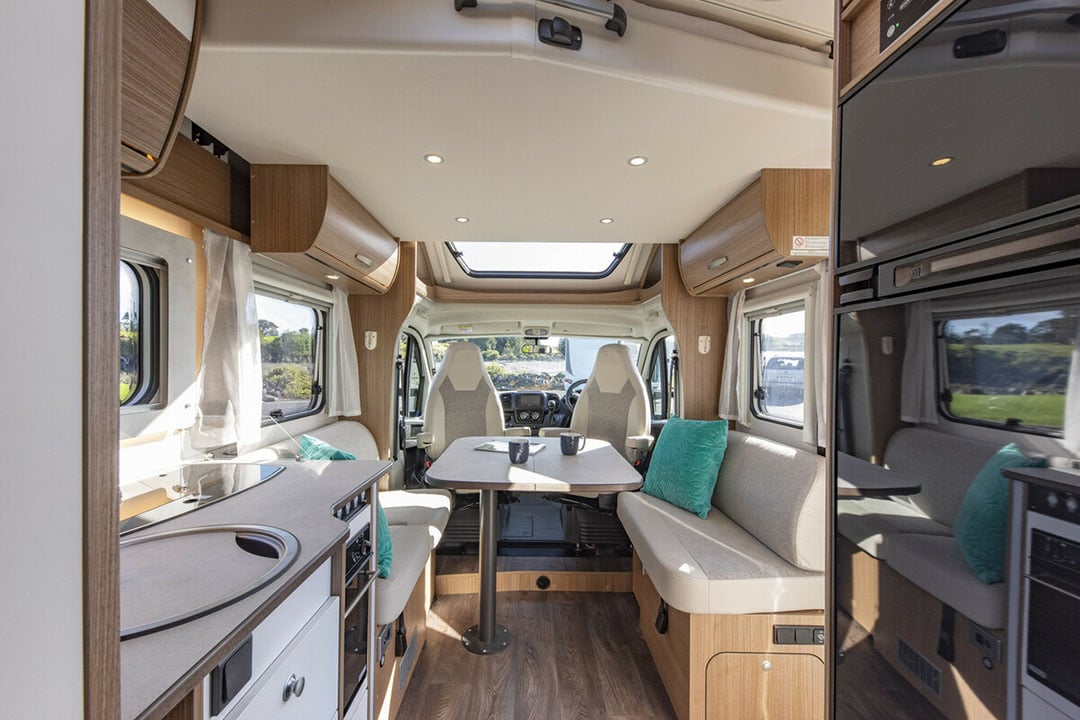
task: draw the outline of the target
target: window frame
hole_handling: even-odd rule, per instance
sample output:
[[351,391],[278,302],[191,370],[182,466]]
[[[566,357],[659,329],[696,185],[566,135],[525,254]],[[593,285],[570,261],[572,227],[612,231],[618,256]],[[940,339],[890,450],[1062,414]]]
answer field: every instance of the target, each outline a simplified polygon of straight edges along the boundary
[[[805,426],[806,376],[805,338],[807,332],[806,297],[795,300],[753,310],[744,314],[744,319],[748,326],[749,343],[747,344],[750,357],[747,364],[748,384],[747,400],[751,414],[755,419],[798,430],[803,430]],[[803,400],[804,414],[802,420],[796,421],[769,414],[761,409],[759,392],[764,390],[761,385],[763,368],[760,361],[763,351],[760,350],[760,325],[767,318],[798,312],[804,312],[804,323]]]
[[[649,357],[645,379],[648,385],[651,416],[653,420],[665,420],[670,418],[676,410],[675,395],[676,390],[673,372],[672,360],[677,356],[677,348],[674,333],[664,333],[654,338],[652,351]],[[652,383],[654,374],[658,366],[658,361],[663,363],[663,371],[660,375],[661,391],[661,412],[657,413],[655,405],[657,398],[653,397]],[[672,354],[668,353],[668,339],[672,340]]]
[[578,272],[570,271],[554,272],[499,270],[483,271],[471,269],[463,257],[463,252],[455,246],[454,242],[445,242],[446,249],[463,272],[471,278],[492,278],[549,279],[564,280],[569,279],[596,280],[608,278],[618,267],[631,250],[631,243],[624,243],[621,248],[614,253],[612,261],[604,270],[592,272]]
[[139,253],[123,251],[120,258],[120,264],[129,268],[135,277],[138,294],[139,315],[138,332],[138,384],[130,397],[120,403],[121,410],[146,409],[158,404],[162,381],[163,370],[162,333],[163,320],[161,296],[163,292],[163,278],[166,268],[164,263]]
[[[263,402],[260,403],[260,418],[262,427],[316,415],[325,410],[327,399],[327,388],[326,384],[329,374],[328,358],[329,354],[329,339],[327,329],[330,322],[330,314],[333,310],[333,303],[306,292],[298,292],[293,287],[285,288],[257,276],[251,294],[261,296],[312,309],[315,315],[316,325],[313,337],[313,363],[312,394],[315,402],[303,411],[289,414],[280,413],[280,408],[264,413]],[[262,386],[262,359],[260,353],[260,390]]]
[[951,312],[933,317],[935,360],[934,364],[936,405],[939,416],[950,422],[1002,431],[1019,433],[1044,437],[1060,440],[1064,437],[1064,427],[1057,430],[1022,424],[1010,424],[953,414],[948,407],[952,398],[952,392],[949,386],[948,367],[948,339],[945,332],[945,325],[950,321],[1012,316],[1038,312],[1042,310],[1068,310],[1080,307],[1076,301],[1050,304],[1042,303],[1025,306],[1013,306],[1003,309],[990,308],[977,312]]
[[[399,355],[402,361],[402,373],[398,390],[401,396],[400,407],[401,419],[419,418],[423,417],[425,406],[427,378],[424,371],[424,353],[420,342],[413,334],[406,331],[402,333],[401,337],[406,339],[406,351],[403,357]],[[410,366],[414,361],[418,372],[418,379],[415,411],[409,411]]]

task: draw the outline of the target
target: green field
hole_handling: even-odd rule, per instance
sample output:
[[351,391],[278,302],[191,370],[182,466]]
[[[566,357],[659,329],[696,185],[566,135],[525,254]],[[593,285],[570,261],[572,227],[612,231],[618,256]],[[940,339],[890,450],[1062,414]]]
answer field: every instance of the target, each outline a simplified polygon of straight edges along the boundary
[[1065,395],[980,395],[954,394],[950,407],[950,413],[954,416],[1003,423],[1009,418],[1019,418],[1024,425],[1059,429],[1063,428],[1065,400]]

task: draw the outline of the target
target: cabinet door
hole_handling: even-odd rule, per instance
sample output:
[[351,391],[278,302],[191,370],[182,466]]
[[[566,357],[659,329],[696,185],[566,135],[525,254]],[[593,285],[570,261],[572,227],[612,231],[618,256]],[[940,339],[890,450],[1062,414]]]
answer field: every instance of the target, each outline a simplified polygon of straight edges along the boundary
[[[275,661],[229,716],[227,720],[309,720],[329,717],[337,712],[338,688],[339,598],[331,597]],[[302,693],[285,695],[285,688],[294,677],[295,685],[303,681]]]
[[756,653],[722,653],[714,656],[706,667],[706,716],[708,720],[730,720],[736,718],[754,718],[758,720],[823,720],[825,707],[825,687],[824,664],[818,657],[806,654]]

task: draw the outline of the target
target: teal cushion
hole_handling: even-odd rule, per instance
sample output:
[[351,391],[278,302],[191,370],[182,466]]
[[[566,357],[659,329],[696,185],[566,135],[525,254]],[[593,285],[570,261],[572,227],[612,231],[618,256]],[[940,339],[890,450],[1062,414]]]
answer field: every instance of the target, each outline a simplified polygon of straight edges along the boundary
[[393,552],[389,524],[381,503],[377,502],[377,548],[376,553],[378,568],[378,576],[382,578],[389,577],[392,561]]
[[1045,467],[1045,459],[1028,457],[1014,444],[1009,444],[999,450],[981,469],[969,488],[954,520],[954,535],[962,555],[976,576],[987,585],[1004,581],[1004,567],[1007,542],[1007,525],[1008,481],[1002,474],[1002,469],[1014,467]]
[[652,454],[642,491],[706,518],[711,506],[711,497],[717,481],[718,472],[726,450],[728,421],[685,420],[676,416],[668,420],[659,436]]
[[340,450],[316,438],[305,434],[301,436],[300,449],[300,458],[308,460],[356,460],[355,454]]

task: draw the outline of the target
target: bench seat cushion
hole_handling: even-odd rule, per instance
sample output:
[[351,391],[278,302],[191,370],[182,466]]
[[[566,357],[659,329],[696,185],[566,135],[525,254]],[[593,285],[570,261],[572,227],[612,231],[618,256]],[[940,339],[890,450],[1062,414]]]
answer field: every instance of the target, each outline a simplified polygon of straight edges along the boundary
[[825,585],[823,573],[802,570],[790,564],[721,512],[715,509],[704,519],[656,498],[637,492],[618,495],[618,515],[636,550],[644,568],[662,598],[675,609],[692,614],[742,614],[824,609]]
[[403,611],[418,581],[422,576],[432,548],[431,534],[426,526],[391,526],[390,533],[393,543],[393,561],[388,578],[378,578],[375,582],[375,600],[374,619],[377,627],[394,621]]
[[941,600],[976,623],[990,629],[1001,629],[1005,626],[1006,606],[1006,588],[1004,583],[988,585],[977,579],[964,560],[954,537],[950,535],[896,534],[888,539],[888,565],[912,583]]
[[911,505],[884,498],[840,499],[837,504],[837,532],[845,537],[871,556],[883,560],[887,558],[886,538],[897,533],[918,533],[932,535],[951,535],[951,528],[930,518],[924,513]]
[[450,517],[452,502],[451,494],[447,491],[436,489],[421,489],[417,490],[396,490],[379,492],[379,499],[385,511],[390,526],[419,526],[426,527],[431,535],[433,547],[438,545]]

